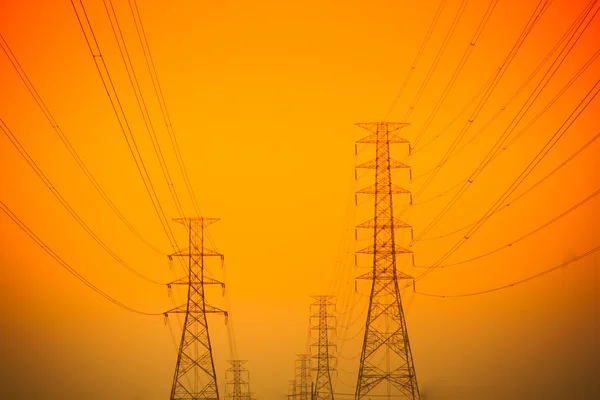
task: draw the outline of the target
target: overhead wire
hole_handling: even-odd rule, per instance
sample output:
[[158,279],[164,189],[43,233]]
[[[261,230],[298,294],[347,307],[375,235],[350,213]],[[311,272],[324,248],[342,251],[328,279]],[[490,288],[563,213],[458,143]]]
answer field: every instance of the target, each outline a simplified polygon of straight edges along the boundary
[[126,70],[127,76],[135,96],[138,107],[142,115],[145,127],[149,135],[155,154],[157,158],[165,180],[180,218],[183,218],[185,214],[180,202],[176,191],[167,165],[150,116],[143,93],[138,80],[134,65],[133,64],[113,5],[112,0],[104,0],[103,2],[120,55]]
[[408,73],[400,87],[397,93],[384,118],[386,122],[390,115],[403,93],[405,88],[410,80],[416,68],[434,30],[436,26],[445,4],[447,0],[442,0],[439,5],[432,21],[430,25],[423,41],[420,46],[416,56],[412,63]]
[[[600,193],[600,189],[599,189],[562,213],[524,235],[512,241],[505,245],[495,248],[495,249],[471,258],[447,264],[438,265],[437,268],[444,268],[459,265],[478,260],[510,247],[519,242],[541,231],[549,226],[577,209],[592,199]],[[430,266],[421,266],[415,265],[416,268],[430,268]]]
[[183,176],[187,191],[192,203],[198,217],[202,216],[201,215],[197,199],[190,181],[186,166],[182,156],[181,152],[163,93],[152,55],[136,0],[133,0],[133,7],[131,0],[129,0],[129,4],[135,24],[137,34],[143,49],[144,58],[150,74],[155,93],[159,100],[159,104],[162,116],[169,135],[170,141],[175,153],[180,171]]
[[441,107],[445,101],[470,57],[474,48],[487,25],[492,15],[499,0],[491,0],[478,26],[462,56],[449,81],[446,85],[440,97],[415,138],[411,142],[411,146],[416,146],[427,130],[435,118]]
[[[502,112],[506,110],[511,103],[516,98],[550,58],[567,37],[570,32],[575,29],[576,21],[555,45],[553,49],[548,53],[544,59],[520,87],[511,97],[490,119],[482,128],[460,147],[448,157],[446,161],[440,165],[445,165],[449,160],[454,158],[459,155],[462,151],[477,139],[499,116]],[[531,125],[544,114],[572,85],[588,68],[600,55],[600,49],[598,49],[568,82],[542,110],[517,134],[501,149],[505,150],[509,147],[525,133]],[[414,178],[417,179],[428,175],[437,169],[433,168]],[[467,177],[459,182],[465,182],[469,178]],[[494,159],[500,154],[495,155]]]
[[[591,57],[565,85],[525,126],[494,154],[490,161],[491,163],[500,156],[518,140],[523,134],[529,130],[538,119],[548,111],[581,76],[588,68],[600,55],[600,48]],[[413,202],[413,206],[421,205],[441,197],[451,191],[458,186],[468,181],[470,174],[449,188],[444,191],[425,200],[418,202]],[[477,133],[478,136],[487,127],[488,123],[484,128]],[[449,158],[449,159],[457,155],[461,148]],[[420,241],[423,239],[415,239],[415,243]],[[468,141],[463,148],[470,143]]]
[[469,0],[462,0],[462,1],[450,27],[447,31],[442,44],[436,55],[432,64],[426,75],[424,80],[419,88],[415,97],[409,106],[402,121],[407,121],[411,114],[414,110],[423,93],[427,87],[449,43],[463,15]]
[[[109,71],[96,38],[93,28],[82,0],[79,0],[81,11],[77,9],[74,0],[70,0],[77,19],[87,45],[115,115],[126,142],[150,200],[168,239],[174,251],[178,250],[176,241],[152,183],[131,129]],[[84,20],[89,30],[89,33],[85,31]]]
[[76,212],[47,177],[42,170],[25,149],[11,130],[6,124],[2,118],[0,118],[0,129],[4,133],[11,143],[44,184],[67,211],[77,222],[102,248],[106,252],[122,266],[138,277],[152,284],[165,285],[163,283],[156,281],[146,276],[130,266],[124,261],[100,239],[97,235]]
[[163,313],[151,313],[138,310],[123,303],[108,294],[89,281],[68,263],[59,256],[49,247],[22,221],[18,218],[2,200],[0,200],[0,207],[5,214],[38,245],[59,264],[86,286],[110,302],[128,311],[142,315],[153,316],[163,315]]
[[469,118],[434,170],[425,182],[413,196],[413,200],[416,200],[423,192],[428,185],[434,180],[442,165],[451,154],[469,129],[489,99],[491,95],[496,88],[524,42],[544,12],[550,4],[551,0],[540,0],[516,42],[494,75],[494,79],[479,102]]
[[58,124],[21,65],[3,36],[0,33],[0,45],[15,70],[42,112],[54,130],[77,164],[102,198],[108,205],[111,209],[124,224],[129,229],[133,232],[136,237],[157,253],[164,255],[165,253],[161,251],[142,236],[124,216],[114,203],[99,184],[70,142]]
[[[599,132],[560,164],[531,186],[514,198],[506,202],[503,207],[497,209],[494,213],[495,214],[513,204],[520,199],[533,190],[559,170],[562,168],[575,158],[597,140],[600,138],[600,132]],[[475,225],[478,222],[477,221],[452,231],[439,235],[420,239],[419,242],[443,238],[447,237],[465,230]]]
[[541,277],[559,269],[563,268],[600,250],[600,246],[598,246],[582,254],[560,264],[539,273],[517,281],[508,284],[485,290],[460,294],[438,294],[415,291],[415,293],[423,296],[444,298],[468,297],[486,294],[510,288],[533,280]]
[[[591,18],[588,17],[593,7],[586,7],[582,14],[583,19],[564,46],[559,54],[520,109],[517,114],[512,120],[467,180],[455,195],[412,242],[409,246],[429,232],[442,218],[468,189],[469,187],[491,161],[495,155],[526,114],[557,71],[597,13],[597,8]],[[432,181],[439,168],[428,180],[425,186]],[[454,146],[460,139],[460,134],[453,144]],[[588,20],[583,29],[580,29],[587,18]],[[423,186],[415,196],[416,197],[422,192]],[[444,157],[445,158],[452,150],[452,146]],[[592,6],[596,4],[595,0],[590,2]],[[577,37],[573,40],[577,33]]]
[[425,277],[441,264],[470,238],[482,225],[486,223],[493,214],[521,184],[525,179],[539,164],[585,110],[597,95],[600,90],[600,79],[595,84],[585,96],[537,154],[507,189],[469,231],[437,261],[428,269],[415,280],[419,280]]

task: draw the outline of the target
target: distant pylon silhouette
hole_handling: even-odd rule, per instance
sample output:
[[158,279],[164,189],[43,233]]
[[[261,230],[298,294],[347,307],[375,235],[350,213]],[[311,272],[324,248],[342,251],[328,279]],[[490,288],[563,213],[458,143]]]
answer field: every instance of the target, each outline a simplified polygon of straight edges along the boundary
[[287,396],[289,400],[296,400],[297,392],[297,383],[295,379],[290,381],[289,382],[290,386],[289,387],[289,392],[288,396]]
[[412,237],[412,227],[394,218],[393,194],[408,194],[412,204],[412,196],[409,191],[392,183],[391,169],[406,168],[410,173],[410,167],[398,161],[392,160],[390,154],[390,144],[410,142],[398,136],[398,130],[409,124],[388,122],[377,122],[373,123],[359,123],[358,126],[371,132],[371,134],[356,142],[376,144],[376,158],[356,167],[375,170],[375,184],[356,193],[374,194],[374,218],[357,226],[357,228],[373,229],[373,245],[358,251],[357,254],[373,254],[372,271],[356,277],[372,281],[365,331],[356,390],[354,399],[359,400],[368,395],[384,395],[390,398],[420,399],[411,349],[410,347],[398,281],[413,278],[397,269],[396,256],[407,256],[412,258],[412,252],[396,244],[395,235],[396,229],[410,229]]
[[219,256],[223,261],[223,256],[215,251],[204,248],[204,229],[220,219],[216,218],[182,218],[174,220],[189,228],[189,240],[188,247],[170,255],[169,260],[173,257],[188,257],[188,276],[174,281],[170,285],[188,285],[187,302],[165,313],[185,313],[182,335],[170,398],[172,400],[218,400],[219,396],[206,315],[208,313],[223,313],[227,319],[227,312],[210,305],[206,302],[204,284],[219,284],[224,287],[223,283],[211,278],[204,276],[205,257],[212,256]]
[[232,388],[231,392],[229,393],[227,397],[232,400],[250,400],[249,371],[242,366],[248,361],[244,360],[232,360],[228,361],[232,366],[225,372],[230,372],[233,377],[225,383],[227,386]]
[[333,314],[328,311],[336,305],[332,301],[333,296],[322,296],[313,296],[316,301],[312,303],[310,308],[311,330],[316,330],[318,333],[317,341],[312,343],[311,347],[316,347],[317,351],[317,355],[312,356],[317,360],[317,367],[312,369],[317,372],[314,388],[313,400],[334,400],[331,376],[330,372],[334,369],[330,362],[333,358],[330,349],[335,346],[329,339],[329,331],[335,329],[335,318]]
[[311,386],[310,363],[311,358],[310,354],[299,354],[296,363],[296,391],[295,400],[311,400]]

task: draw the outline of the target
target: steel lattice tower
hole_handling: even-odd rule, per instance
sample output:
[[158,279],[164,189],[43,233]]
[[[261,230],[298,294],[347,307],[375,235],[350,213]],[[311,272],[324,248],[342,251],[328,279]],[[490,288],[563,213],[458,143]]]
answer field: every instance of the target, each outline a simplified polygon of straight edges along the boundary
[[297,383],[295,379],[290,381],[289,382],[289,393],[287,397],[290,399],[288,400],[296,400],[297,392]]
[[[330,353],[330,348],[336,346],[329,341],[329,331],[335,329],[334,322],[334,315],[328,310],[336,305],[331,300],[334,296],[313,296],[316,301],[311,306],[311,330],[316,330],[318,333],[318,340],[310,345],[317,348],[317,355],[312,357],[317,359],[317,367],[312,369],[317,372],[313,396],[314,400],[334,400],[332,383],[330,371],[333,369],[329,362],[333,357]],[[312,321],[316,319],[316,324]]]
[[220,219],[216,218],[181,218],[175,220],[188,228],[189,238],[188,247],[170,255],[169,260],[173,257],[186,257],[188,261],[188,276],[175,281],[170,284],[188,285],[187,302],[182,305],[171,310],[166,313],[184,313],[185,315],[181,340],[170,398],[172,400],[218,400],[219,396],[206,315],[208,313],[223,313],[227,319],[227,312],[210,305],[205,300],[205,284],[219,284],[224,287],[223,283],[204,275],[205,257],[218,256],[223,260],[223,256],[215,251],[204,247],[204,229]]
[[232,391],[227,397],[233,400],[250,400],[249,375],[249,371],[242,366],[248,361],[244,360],[232,360],[227,362],[231,363],[231,367],[225,372],[232,372],[233,378],[225,383],[226,385],[232,387]]
[[406,168],[410,173],[410,167],[398,161],[391,159],[390,144],[403,143],[409,144],[408,141],[398,136],[398,130],[409,124],[388,122],[356,124],[372,133],[357,142],[376,144],[376,158],[356,167],[375,170],[375,184],[357,192],[374,195],[374,218],[357,226],[357,228],[373,229],[373,245],[358,251],[359,254],[373,254],[373,270],[356,278],[373,281],[371,289],[357,384],[355,395],[356,400],[362,399],[368,394],[416,400],[420,398],[400,293],[398,280],[414,279],[397,269],[397,256],[412,257],[412,252],[396,244],[395,233],[396,229],[410,229],[412,237],[412,227],[394,217],[393,194],[408,194],[412,204],[412,196],[409,191],[392,183],[391,169]]
[[298,400],[311,400],[311,385],[310,366],[310,362],[311,358],[310,354],[300,354],[296,362],[296,388],[295,398]]

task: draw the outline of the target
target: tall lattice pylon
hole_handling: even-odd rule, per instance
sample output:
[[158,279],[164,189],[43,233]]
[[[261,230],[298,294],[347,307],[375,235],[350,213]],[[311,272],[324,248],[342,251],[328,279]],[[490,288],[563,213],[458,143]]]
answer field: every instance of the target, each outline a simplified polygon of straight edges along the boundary
[[329,339],[329,332],[335,329],[335,317],[331,311],[335,304],[332,302],[333,296],[328,296],[322,295],[313,297],[316,301],[310,305],[311,330],[317,331],[317,341],[312,343],[311,347],[317,350],[313,358],[317,360],[317,366],[311,369],[316,372],[316,375],[313,397],[313,400],[334,400],[331,376],[331,371],[334,369],[332,364],[333,354],[332,350],[335,346]]
[[289,382],[289,392],[288,397],[287,395],[288,400],[296,400],[297,394],[297,383],[295,379],[290,381]]
[[247,369],[242,366],[248,361],[244,360],[230,360],[231,367],[226,372],[233,376],[225,383],[231,389],[227,397],[232,400],[250,400],[249,373]]
[[296,371],[296,388],[295,400],[311,400],[311,376],[310,372],[311,368],[311,354],[300,354],[297,359],[295,367]]
[[392,398],[418,399],[420,398],[400,293],[399,280],[412,280],[410,276],[397,269],[397,257],[411,257],[409,262],[413,262],[412,252],[396,244],[395,233],[397,229],[409,229],[412,237],[412,227],[394,217],[394,209],[393,194],[408,195],[412,204],[412,196],[408,190],[392,183],[392,169],[400,168],[410,170],[408,166],[401,162],[392,159],[390,153],[390,144],[402,143],[410,145],[408,141],[398,135],[399,129],[409,124],[388,122],[356,124],[372,133],[357,142],[376,144],[376,158],[356,167],[375,170],[375,184],[357,192],[374,195],[374,218],[356,227],[373,230],[373,245],[358,251],[358,254],[372,254],[372,271],[358,277],[372,282],[355,398],[359,400],[368,395],[377,395]]
[[188,247],[170,255],[169,259],[176,257],[184,257],[188,259],[188,276],[177,280],[168,285],[187,285],[188,290],[186,303],[165,313],[185,313],[183,328],[171,393],[170,400],[219,400],[219,395],[206,314],[211,313],[223,313],[227,319],[227,312],[208,304],[205,298],[205,284],[219,284],[224,287],[223,283],[204,275],[205,257],[218,256],[223,260],[222,254],[204,247],[204,229],[220,219],[214,218],[181,218],[175,220],[188,228],[189,238]]

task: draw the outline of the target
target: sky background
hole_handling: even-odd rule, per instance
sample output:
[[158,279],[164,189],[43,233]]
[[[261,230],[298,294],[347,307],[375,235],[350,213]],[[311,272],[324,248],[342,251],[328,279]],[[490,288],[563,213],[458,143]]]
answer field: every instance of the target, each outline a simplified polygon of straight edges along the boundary
[[[369,245],[369,232],[361,231],[355,241],[354,226],[372,217],[372,199],[353,192],[374,182],[372,172],[360,170],[355,181],[354,166],[374,158],[374,147],[353,144],[368,133],[354,123],[386,120],[403,122],[410,106],[414,107],[401,132],[410,141],[420,137],[411,156],[405,159],[406,147],[396,145],[393,155],[411,165],[414,179],[408,183],[405,170],[393,173],[397,183],[417,193],[461,132],[478,100],[461,112],[507,57],[539,1],[500,0],[455,82],[429,126],[425,125],[469,45],[490,3],[483,0],[448,0],[401,96],[388,113],[439,8],[440,1],[237,1],[223,2],[139,0],[138,6],[172,123],[203,216],[222,218],[209,229],[211,241],[225,257],[225,268],[211,263],[209,273],[225,282],[237,352],[230,351],[223,316],[208,316],[221,395],[228,358],[247,359],[251,386],[257,400],[283,399],[294,376],[295,355],[306,352],[310,295],[335,294],[338,312],[336,393],[341,400],[354,393],[369,290],[366,282],[353,283],[369,261],[361,258],[354,268],[354,251]],[[70,2],[0,0],[0,32],[74,149],[123,215],[159,252],[140,241],[106,205],[74,161],[4,54],[0,51],[0,117],[61,195],[105,244],[134,269],[162,283],[181,275],[181,269],[170,270],[166,254],[172,252],[134,163]],[[485,295],[460,298],[425,297],[408,288],[402,293],[418,382],[424,399],[590,399],[600,397],[600,285],[600,254],[596,253],[533,281]],[[76,280],[2,212],[0,216],[1,394],[13,399],[159,400],[169,397],[177,352],[164,317],[134,314],[110,303]],[[487,166],[446,216],[413,246],[416,266],[432,265],[462,237],[446,234],[479,220],[518,176],[600,78],[600,62],[596,59],[530,128],[520,133],[599,49],[600,21],[596,16],[509,138],[511,145]],[[112,259],[66,211],[2,133],[0,137],[0,200],[55,252],[92,283],[129,307],[158,314],[183,302],[185,292],[175,289],[170,299],[166,287],[141,280]],[[418,237],[505,132],[552,62],[546,63],[509,105],[505,105],[560,39],[588,2],[579,0],[554,0],[538,21],[458,147],[470,143],[444,165],[403,216]],[[415,284],[419,292],[438,294],[472,293],[508,284],[553,267],[598,246],[600,203],[596,196],[558,221],[512,246],[475,261],[435,270]],[[530,192],[489,219],[446,263],[464,261],[508,244],[568,210],[600,188],[600,144],[596,142]],[[132,91],[103,2],[87,0],[83,3],[151,180],[167,218],[179,217]],[[128,1],[112,1],[159,142],[186,216],[194,216],[150,79]],[[519,196],[600,133],[600,100],[596,97],[511,197]],[[462,4],[467,4],[430,78],[425,80]],[[228,306],[218,287],[208,289],[208,300],[217,307]],[[186,229],[173,221],[170,225],[181,248],[186,246]],[[169,319],[177,342],[181,331],[178,318]],[[403,268],[404,273],[419,276],[423,268]]]

